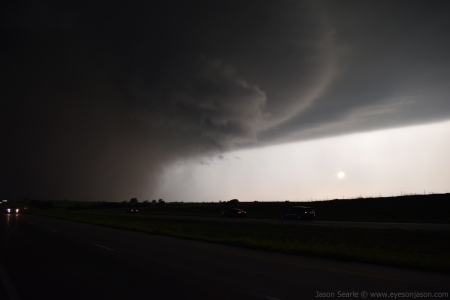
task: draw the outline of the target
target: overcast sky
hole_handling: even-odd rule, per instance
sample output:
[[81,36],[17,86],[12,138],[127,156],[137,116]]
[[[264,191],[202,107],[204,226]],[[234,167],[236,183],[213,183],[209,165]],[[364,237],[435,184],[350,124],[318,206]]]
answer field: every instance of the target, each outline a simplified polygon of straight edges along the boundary
[[[443,1],[150,1],[143,3],[88,1],[10,1],[1,2],[1,142],[0,197],[7,199],[21,198],[121,201],[137,196],[140,200],[165,198],[175,201],[194,201],[200,194],[202,201],[273,199],[258,194],[265,182],[256,178],[264,173],[278,172],[291,161],[314,168],[314,172],[291,173],[295,179],[290,185],[288,177],[272,178],[273,184],[265,193],[282,197],[320,198],[342,194],[342,183],[347,182],[346,194],[394,193],[417,189],[448,190],[449,168],[448,121],[450,117],[450,5]],[[335,178],[338,172],[345,172],[338,185],[330,185],[323,191],[327,176]],[[355,145],[338,155],[329,149]],[[387,182],[378,180],[382,174],[398,174]],[[428,175],[399,180],[412,172]],[[364,140],[375,140],[377,146],[361,146]],[[343,160],[352,165],[351,176],[342,164]],[[302,194],[294,187],[313,186]],[[369,155],[372,168],[360,162]],[[223,163],[228,159],[229,170],[224,172]],[[180,173],[196,175],[183,180]]]

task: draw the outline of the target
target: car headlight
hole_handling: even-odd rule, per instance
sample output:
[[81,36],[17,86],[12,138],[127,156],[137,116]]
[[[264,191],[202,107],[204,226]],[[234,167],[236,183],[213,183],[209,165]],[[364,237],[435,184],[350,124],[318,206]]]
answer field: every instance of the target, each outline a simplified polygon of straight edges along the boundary
[[11,210],[8,208],[7,211],[9,214]]
[[19,209],[16,209],[16,213],[20,212],[19,211]]

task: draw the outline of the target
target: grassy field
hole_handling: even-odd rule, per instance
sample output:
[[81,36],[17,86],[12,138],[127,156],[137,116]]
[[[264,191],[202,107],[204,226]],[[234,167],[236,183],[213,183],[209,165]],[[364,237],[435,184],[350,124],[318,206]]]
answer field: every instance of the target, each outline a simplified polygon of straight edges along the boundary
[[430,223],[450,223],[450,194],[439,194],[441,195],[410,196],[379,198],[373,198],[346,200],[338,200],[307,202],[241,202],[236,205],[230,205],[226,203],[197,203],[193,204],[187,203],[182,206],[162,206],[140,207],[142,213],[157,214],[187,215],[206,216],[219,216],[223,208],[230,207],[237,207],[246,211],[249,218],[266,218],[271,219],[278,218],[280,212],[282,212],[293,206],[300,205],[312,207],[316,212],[316,220],[352,221],[397,222]]
[[[298,205],[311,206],[316,212],[316,220],[353,221],[396,222],[431,223],[450,223],[450,194],[413,195],[393,197],[365,198],[346,200],[337,200],[306,202],[242,202],[238,204],[218,203],[183,203],[183,205],[172,205],[168,204],[153,206],[149,204],[137,203],[141,214],[207,216],[215,217],[220,216],[222,210],[228,207],[237,207],[246,211],[249,218],[256,218],[271,219],[278,218],[278,214],[293,206]],[[54,207],[63,209],[109,211],[122,212],[127,208],[127,203],[96,202],[53,201]]]
[[273,251],[321,257],[373,263],[385,265],[450,272],[450,243],[450,231],[432,231],[389,229],[344,228],[301,225],[292,222],[281,224],[258,223],[248,222],[236,222],[232,220],[198,220],[170,219],[159,216],[127,215],[121,210],[124,215],[109,215],[97,210],[68,210],[60,208],[52,209],[36,209],[31,212],[35,214],[100,225],[171,236]]

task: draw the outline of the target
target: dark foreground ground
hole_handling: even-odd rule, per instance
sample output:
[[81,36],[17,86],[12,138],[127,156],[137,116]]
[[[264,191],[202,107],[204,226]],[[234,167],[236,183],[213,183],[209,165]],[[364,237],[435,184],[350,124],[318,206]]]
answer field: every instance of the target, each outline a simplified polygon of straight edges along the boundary
[[8,289],[10,297],[15,290],[19,299],[29,299],[316,299],[318,295],[341,297],[346,294],[358,299],[383,298],[388,297],[369,293],[431,293],[436,297],[443,296],[450,291],[450,275],[427,272],[421,272],[402,269],[303,257],[186,240],[103,227],[30,215],[1,215],[0,226],[0,259],[2,266],[2,282],[8,286],[0,292],[0,298]]

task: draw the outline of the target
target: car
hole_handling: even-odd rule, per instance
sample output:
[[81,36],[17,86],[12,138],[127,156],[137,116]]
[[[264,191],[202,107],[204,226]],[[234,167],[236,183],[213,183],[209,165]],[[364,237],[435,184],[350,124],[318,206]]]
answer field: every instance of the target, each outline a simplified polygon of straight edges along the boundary
[[136,208],[130,208],[125,212],[128,213],[134,213],[134,214],[138,213],[138,209]]
[[6,213],[9,214],[18,214],[19,212],[19,208],[15,207],[9,207],[6,209]]
[[301,206],[296,206],[284,212],[279,214],[279,218],[283,220],[286,219],[295,219],[299,220],[306,219],[314,219],[315,217],[315,212],[311,207]]
[[232,218],[242,217],[240,218],[246,217],[247,213],[244,210],[236,208],[231,208],[222,211],[222,217],[234,217]]

